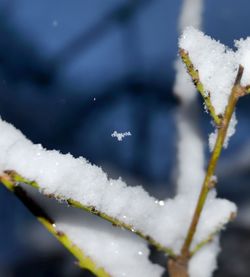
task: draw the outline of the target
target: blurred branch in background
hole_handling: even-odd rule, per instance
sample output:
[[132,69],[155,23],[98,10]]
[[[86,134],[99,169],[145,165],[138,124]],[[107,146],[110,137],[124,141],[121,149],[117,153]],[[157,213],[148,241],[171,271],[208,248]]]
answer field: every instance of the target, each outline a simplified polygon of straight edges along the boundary
[[123,4],[119,5],[118,7],[113,9],[99,20],[99,21],[86,32],[80,34],[67,45],[62,49],[57,54],[53,59],[53,63],[60,66],[64,65],[66,63],[70,62],[75,59],[78,54],[85,51],[89,48],[93,46],[98,40],[104,36],[117,24],[126,26],[135,15],[137,12],[142,10],[145,5],[149,4],[153,0],[130,0]]

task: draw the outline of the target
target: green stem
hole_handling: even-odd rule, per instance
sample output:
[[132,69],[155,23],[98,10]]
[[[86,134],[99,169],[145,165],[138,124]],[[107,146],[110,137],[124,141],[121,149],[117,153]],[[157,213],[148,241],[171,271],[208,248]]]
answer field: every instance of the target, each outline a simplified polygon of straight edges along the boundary
[[240,81],[242,76],[243,71],[243,67],[240,65],[236,80],[231,92],[226,110],[219,129],[215,145],[208,166],[207,171],[198,200],[192,220],[185,240],[181,252],[181,257],[190,257],[190,247],[197,228],[198,223],[208,194],[214,183],[212,179],[214,174],[217,163],[221,153],[227,132],[230,121],[239,97],[245,95],[245,89],[240,85]]
[[[176,255],[173,251],[173,250],[162,245],[158,242],[148,235],[145,234],[139,230],[137,230],[131,225],[125,223],[98,210],[93,206],[88,206],[84,205],[81,203],[72,199],[67,199],[65,200],[62,196],[61,198],[57,196],[53,195],[46,195],[46,196],[58,199],[58,200],[63,199],[71,206],[73,207],[82,209],[88,212],[98,216],[105,220],[110,222],[111,223],[115,226],[129,230],[146,240],[150,244],[154,246],[158,250],[163,252],[172,257],[175,257]],[[14,171],[5,171],[5,174],[15,183],[22,183],[27,184],[37,189],[41,189],[38,183],[34,181],[31,181],[25,178],[16,172]]]
[[219,126],[221,123],[221,118],[216,113],[214,107],[211,102],[210,96],[209,95],[205,90],[203,85],[200,79],[198,70],[196,69],[190,59],[188,52],[187,53],[184,49],[180,49],[179,51],[181,58],[183,62],[186,66],[188,72],[191,77],[193,82],[197,89],[200,93],[204,100],[206,106],[216,125]]
[[97,266],[91,258],[84,254],[83,250],[79,249],[69,238],[66,234],[57,229],[56,225],[54,222],[44,211],[31,197],[27,195],[26,191],[20,186],[16,185],[16,182],[11,179],[8,175],[4,174],[0,178],[1,183],[10,191],[14,193],[20,200],[46,229],[63,244],[66,249],[78,260],[78,264],[81,268],[90,270],[93,274],[99,277],[111,277],[103,268]]

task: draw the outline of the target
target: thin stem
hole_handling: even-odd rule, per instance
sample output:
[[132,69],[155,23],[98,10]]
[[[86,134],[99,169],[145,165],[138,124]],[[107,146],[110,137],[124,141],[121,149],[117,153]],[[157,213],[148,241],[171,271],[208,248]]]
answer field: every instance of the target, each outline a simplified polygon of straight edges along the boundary
[[205,239],[201,241],[201,242],[196,245],[194,249],[190,251],[190,257],[191,257],[197,252],[204,246],[206,245],[213,240],[214,237],[218,232],[218,231],[211,234]]
[[[196,244],[194,248],[190,250],[190,257],[191,257],[197,252],[204,246],[210,242],[212,241],[216,234],[218,234],[222,228],[221,225],[219,228],[207,236],[208,237],[204,239],[197,244]],[[236,215],[236,214],[234,211],[233,214],[232,212],[227,220],[227,222],[233,221],[235,219]]]
[[4,174],[4,175],[0,176],[0,180],[3,185],[10,191],[14,193],[20,200],[29,210],[46,229],[63,244],[65,248],[69,250],[72,254],[78,261],[78,264],[81,268],[90,270],[93,274],[99,277],[111,277],[103,268],[97,266],[93,260],[84,254],[84,252],[75,245],[69,238],[66,234],[57,229],[55,222],[50,218],[47,214],[26,192],[22,187],[17,185],[8,175]]
[[207,171],[202,187],[196,207],[188,232],[181,251],[181,257],[190,257],[190,246],[194,237],[201,214],[203,208],[208,194],[212,186],[211,185],[213,182],[212,178],[214,174],[216,166],[222,150],[228,128],[229,124],[237,102],[240,96],[243,96],[245,93],[245,89],[240,85],[240,81],[242,76],[243,71],[243,67],[240,65],[238,72],[235,83],[232,89],[222,122],[220,127],[218,133],[216,141],[208,166]]
[[182,59],[182,60],[186,66],[188,72],[191,77],[193,82],[197,89],[200,93],[204,100],[206,106],[216,125],[219,126],[221,123],[221,118],[216,113],[214,107],[211,102],[210,96],[209,95],[205,90],[203,84],[202,84],[200,79],[198,70],[196,69],[190,59],[188,52],[183,49],[180,49],[179,52]]
[[[105,220],[110,222],[114,226],[126,229],[133,232],[134,233],[146,240],[150,244],[157,248],[157,250],[162,251],[171,257],[176,257],[176,255],[173,251],[173,250],[162,245],[158,242],[148,235],[145,234],[139,230],[137,230],[131,225],[125,223],[98,210],[93,206],[88,206],[84,205],[81,203],[72,199],[66,199],[65,201],[71,206],[73,207],[82,209],[88,212],[98,216]],[[14,171],[5,171],[5,175],[14,183],[23,183],[31,186],[35,188],[36,189],[40,189],[40,187],[38,183],[34,181],[31,181],[25,178],[16,172]],[[52,194],[50,195],[46,195],[46,196],[60,200],[64,199],[63,197],[61,198]]]

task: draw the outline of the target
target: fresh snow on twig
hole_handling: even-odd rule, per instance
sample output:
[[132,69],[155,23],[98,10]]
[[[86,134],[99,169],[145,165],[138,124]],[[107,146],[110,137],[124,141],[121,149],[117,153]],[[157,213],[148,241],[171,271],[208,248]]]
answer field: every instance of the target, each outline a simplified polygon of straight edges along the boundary
[[[178,154],[177,152],[178,164],[177,193],[181,195],[197,195],[197,199],[205,176],[204,163],[205,160],[203,141],[199,130],[199,126],[197,118],[199,118],[199,114],[196,89],[189,76],[184,65],[179,58],[175,64],[176,72],[176,77],[174,87],[174,92],[180,100],[180,106],[177,112],[177,126],[179,139],[178,140]],[[192,257],[189,263],[189,273],[190,277],[210,277],[215,269],[216,267],[216,258],[218,253],[217,249],[219,248],[219,240],[215,239],[212,244],[207,245]],[[181,33],[188,26],[192,26],[197,28],[201,27],[202,12],[203,6],[203,0],[184,0],[179,21],[179,29]],[[210,195],[210,197],[215,197],[215,195]]]
[[131,132],[127,131],[129,132],[120,133],[122,132],[118,133],[117,131],[114,131],[111,135],[112,137],[116,137],[118,141],[122,141],[124,137],[129,136],[131,136]]
[[[24,137],[21,132],[15,129],[12,125],[0,120],[0,172],[7,170],[14,170],[26,178],[38,182],[41,190],[44,194],[53,194],[57,197],[63,199],[73,199],[86,206],[93,206],[98,210],[127,224],[151,237],[163,245],[172,249],[178,253],[181,247],[191,219],[197,199],[196,195],[180,195],[173,199],[166,200],[163,206],[158,203],[155,198],[150,196],[140,186],[134,187],[129,187],[120,179],[116,180],[108,179],[107,175],[99,167],[92,165],[85,159],[81,157],[77,159],[73,158],[70,154],[64,155],[56,151],[48,151],[42,148],[41,145],[35,145]],[[198,243],[206,238],[216,230],[221,228],[228,220],[232,212],[236,212],[236,206],[232,203],[223,199],[216,199],[212,193],[206,203],[193,243],[193,247]]]
[[71,241],[81,249],[96,262],[97,265],[104,268],[111,276],[120,277],[136,277],[140,276],[151,277],[160,277],[165,269],[158,265],[152,263],[149,259],[149,250],[146,241],[127,231],[118,228],[114,228],[113,226],[102,220],[91,217],[85,214],[77,217],[73,214],[71,215],[74,219],[64,218],[58,219],[56,225],[59,230],[67,234]]
[[[200,79],[204,87],[207,94],[211,99],[212,104],[214,107],[217,115],[223,114],[225,110],[237,73],[240,63],[244,68],[241,84],[244,86],[250,84],[250,64],[249,60],[250,54],[250,38],[237,40],[235,42],[236,51],[235,52],[224,45],[192,27],[187,27],[183,33],[179,41],[179,47],[187,51],[194,66],[199,72]],[[229,129],[227,133],[227,138],[225,142],[224,147],[228,145],[229,138],[235,133],[235,127],[237,123],[236,117],[234,115],[230,123]],[[213,148],[217,135],[216,131],[215,133],[211,134],[209,140],[211,150]]]
[[224,45],[214,40],[210,37],[205,35],[200,31],[191,27],[187,27],[183,33],[179,41],[179,47],[187,51],[193,64],[199,72],[200,79],[206,91],[209,96],[217,114],[223,114],[228,101],[229,96],[235,80],[239,64],[236,61],[235,53]]
[[[57,222],[58,229],[67,234],[73,243],[81,249],[95,261],[97,265],[104,268],[111,276],[120,277],[136,277],[140,276],[151,277],[161,277],[164,269],[158,265],[154,264],[148,259],[149,255],[149,250],[146,242],[132,234],[113,227],[112,225],[105,229],[103,229],[103,224],[97,224],[94,221],[90,226],[88,221],[75,221],[74,223],[66,220],[67,221],[62,220]],[[85,220],[85,218],[81,218],[81,220]]]
[[161,277],[164,270],[161,266],[154,264],[149,260],[149,250],[147,244],[147,242],[129,231],[114,227],[107,222],[84,211],[63,205],[56,202],[37,193],[35,189],[24,184],[24,188],[28,193],[50,216],[55,222],[55,227],[58,232],[66,234],[70,241],[80,249],[84,254],[86,256],[90,257],[97,267],[102,267],[109,275],[116,277],[136,277],[140,276],[151,277]]

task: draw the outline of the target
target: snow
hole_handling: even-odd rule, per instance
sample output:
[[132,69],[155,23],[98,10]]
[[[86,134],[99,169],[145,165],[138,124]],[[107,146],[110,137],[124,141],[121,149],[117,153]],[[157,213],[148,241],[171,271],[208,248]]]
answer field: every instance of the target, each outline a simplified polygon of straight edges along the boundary
[[191,259],[189,263],[189,273],[191,277],[211,277],[213,272],[217,267],[217,262],[216,258],[220,251],[219,243],[219,239],[217,235],[213,240],[213,241],[209,243],[199,250]]
[[111,276],[120,277],[128,276],[135,277],[141,276],[150,277],[152,276],[157,277],[162,275],[164,268],[150,262],[148,258],[149,256],[149,250],[145,241],[133,234],[121,229],[103,223],[106,222],[95,221],[85,216],[73,221],[65,219],[57,220],[57,229],[67,234],[71,241],[81,249],[96,262],[97,265],[104,268]]
[[[151,277],[151,276],[160,277],[165,269],[153,263],[149,260],[149,250],[146,242],[134,234],[122,229],[114,227],[103,220],[76,209],[68,208],[66,212],[64,211],[58,214],[58,210],[54,216],[56,220],[56,228],[66,234],[75,245],[76,245],[100,267],[103,267],[111,276],[118,277],[136,277],[140,276]],[[49,212],[53,215],[56,212]]]
[[[109,275],[116,277],[124,277],[128,276],[135,277],[141,276],[150,277],[152,276],[157,277],[161,277],[164,270],[161,266],[152,263],[149,259],[149,250],[147,244],[147,242],[129,231],[114,227],[110,224],[102,219],[94,216],[84,211],[58,203],[52,199],[45,197],[37,192],[37,190],[27,185],[22,185],[24,190],[28,193],[29,197],[32,197],[39,206],[48,213],[55,223],[54,225],[56,231],[66,235],[69,240],[82,251],[83,254],[91,259],[98,268],[103,268]],[[47,243],[43,241],[43,247],[45,247],[47,251],[51,250],[51,246]],[[36,240],[37,238],[37,227],[36,229]]]
[[185,27],[186,28],[188,26],[192,26],[196,28],[200,28],[202,19],[203,4],[203,0],[184,0],[182,5],[181,12],[179,20],[179,29],[181,33]]
[[[203,0],[185,0],[182,5],[178,26],[179,28],[179,32],[182,33],[184,29],[188,26],[192,26],[196,28],[200,28],[202,19]],[[190,100],[196,98],[196,90],[192,83],[188,74],[187,75],[186,69],[180,59],[178,59],[175,64],[176,74],[176,78],[174,86],[174,92],[181,100],[185,102]]]
[[175,63],[176,77],[173,90],[174,90],[174,94],[181,100],[181,102],[187,103],[191,101],[196,98],[197,94],[196,88],[194,86],[187,72],[186,71],[185,65],[182,63],[180,59],[178,59]]
[[[73,199],[85,206],[93,206],[98,210],[131,226],[134,230],[138,230],[151,237],[163,245],[172,249],[177,253],[179,252],[191,220],[195,205],[197,201],[197,195],[179,195],[172,199],[166,200],[164,205],[160,204],[155,198],[150,196],[141,186],[133,187],[129,187],[120,179],[116,180],[108,179],[107,175],[99,167],[92,165],[85,159],[81,157],[76,159],[69,154],[63,155],[56,151],[49,151],[42,148],[41,145],[35,145],[24,137],[21,132],[15,129],[12,125],[0,120],[0,128],[1,132],[0,141],[0,172],[7,170],[14,170],[29,180],[33,180],[37,181],[43,194],[54,194],[55,197],[62,200]],[[198,243],[203,240],[216,230],[221,228],[228,220],[232,212],[236,212],[236,206],[232,203],[226,200],[220,199],[216,199],[213,193],[207,202],[193,242],[193,247]]]
[[199,72],[200,79],[206,91],[210,96],[213,105],[217,114],[223,114],[236,77],[239,66],[240,65],[244,66],[244,70],[241,82],[242,87],[250,84],[250,38],[235,40],[235,46],[237,50],[235,52],[224,45],[192,27],[187,27],[184,31],[179,41],[179,47],[187,51],[193,64]]
[[[217,115],[224,114],[232,88],[234,84],[238,69],[240,64],[244,67],[244,70],[241,82],[242,87],[250,84],[250,38],[237,40],[235,42],[236,51],[235,52],[224,45],[192,27],[187,27],[184,31],[179,41],[179,47],[187,51],[194,66],[199,72],[200,79],[204,87],[206,92],[209,97]],[[234,114],[229,127],[224,147],[227,147],[229,139],[235,132],[235,129],[237,122],[236,118]],[[216,131],[210,135],[209,140],[210,149],[213,149],[217,135],[217,131]]]
[[217,114],[223,114],[228,101],[229,96],[235,80],[239,64],[236,61],[236,57],[235,53],[224,45],[203,34],[202,32],[197,30],[192,27],[187,27],[184,31],[179,41],[179,47],[187,51],[194,66],[199,72],[200,79],[208,95],[210,94],[211,101]]
[[[176,77],[174,85],[174,93],[180,100],[180,106],[177,111],[176,122],[177,120],[178,142],[177,146],[178,150],[177,157],[178,161],[177,190],[178,194],[194,194],[198,195],[204,178],[204,160],[205,162],[203,140],[199,131],[199,123],[197,119],[199,116],[199,112],[197,100],[197,91],[188,74],[184,65],[179,58],[175,65],[176,73]],[[200,28],[201,24],[203,5],[203,0],[185,0],[183,3],[179,20],[179,28],[181,33],[188,25],[192,25],[193,27]]]
[[[177,111],[177,115],[178,145],[177,143],[178,151],[177,155],[178,161],[177,190],[178,195],[176,199],[180,198],[189,199],[189,202],[192,206],[197,201],[205,175],[204,164],[205,159],[203,141],[199,130],[199,126],[197,118],[199,118],[198,105],[196,98],[198,94],[189,76],[183,63],[178,59],[175,65],[176,73],[176,77],[174,87],[174,93],[180,100],[180,106]],[[216,259],[218,252],[219,239],[215,239],[213,242],[205,246],[197,253],[191,259],[189,263],[189,273],[190,277],[210,277],[216,267]],[[200,29],[202,15],[203,1],[199,0],[184,0],[182,10],[179,21],[179,28],[181,32],[189,25]],[[207,207],[214,209],[213,203],[217,201],[215,189],[209,193],[201,218],[201,222],[211,215],[206,214],[208,210]],[[207,231],[209,221],[198,223],[198,232],[202,229],[201,233]],[[178,222],[185,222],[184,218],[178,218]],[[193,214],[191,212],[187,217],[192,218]],[[211,211],[217,217],[216,210]],[[191,43],[195,44],[197,40],[193,40]],[[223,203],[221,208],[225,208],[224,204],[229,204]],[[179,208],[183,204],[179,203]],[[188,203],[183,203],[184,206]],[[175,242],[177,244],[182,242]],[[185,49],[190,49],[183,47]]]
[[237,54],[237,59],[238,63],[242,65],[244,68],[244,72],[242,77],[241,84],[244,86],[246,86],[250,84],[250,37],[249,37],[244,40],[245,39],[236,40],[235,43],[235,47],[238,49]]
[[204,162],[205,162],[203,141],[200,133],[198,129],[197,115],[198,113],[196,104],[193,100],[189,106],[183,105],[178,111],[177,117],[178,137],[179,135],[178,144],[178,151],[177,155],[178,161],[177,189],[178,194],[182,194],[185,195],[190,194],[194,194],[198,195],[200,191],[205,175],[205,167]]
[[131,136],[131,133],[130,132],[126,132],[122,133],[121,132],[119,133],[116,131],[114,131],[111,135],[112,137],[116,137],[118,141],[122,141],[124,137],[129,136]]

